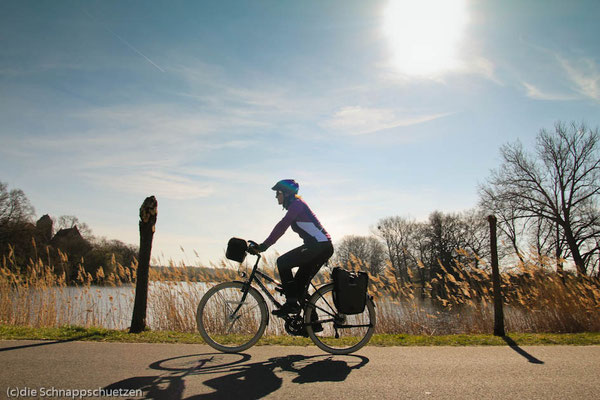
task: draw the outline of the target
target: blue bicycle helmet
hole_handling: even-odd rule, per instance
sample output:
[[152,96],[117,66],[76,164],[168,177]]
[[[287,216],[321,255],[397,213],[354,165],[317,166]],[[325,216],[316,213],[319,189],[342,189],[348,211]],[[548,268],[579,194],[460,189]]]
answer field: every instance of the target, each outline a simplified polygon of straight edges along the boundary
[[283,179],[285,180],[281,180],[275,184],[272,188],[272,190],[276,191],[280,191],[284,193],[285,196],[294,195],[298,193],[299,188],[299,184],[293,179]]

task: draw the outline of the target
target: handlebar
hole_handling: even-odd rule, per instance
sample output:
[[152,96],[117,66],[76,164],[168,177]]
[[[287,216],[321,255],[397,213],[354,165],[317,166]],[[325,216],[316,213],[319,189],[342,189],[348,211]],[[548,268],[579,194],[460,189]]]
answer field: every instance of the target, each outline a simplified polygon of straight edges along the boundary
[[247,251],[249,253],[253,255],[260,255],[260,251],[259,253],[255,248],[259,246],[258,243],[255,242],[251,240],[248,240],[248,244],[249,244]]

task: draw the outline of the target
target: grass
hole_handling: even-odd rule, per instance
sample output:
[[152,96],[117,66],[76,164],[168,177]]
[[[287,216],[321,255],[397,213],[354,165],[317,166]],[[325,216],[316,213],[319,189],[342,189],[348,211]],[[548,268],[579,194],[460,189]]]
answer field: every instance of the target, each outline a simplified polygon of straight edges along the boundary
[[[395,335],[383,334],[379,334],[373,336],[369,344],[377,346],[488,346],[507,345],[507,341],[504,338],[488,334],[474,334],[470,335],[466,334],[431,336],[399,334]],[[600,345],[600,333],[596,332],[589,333],[567,333],[563,334],[549,333],[508,333],[508,338],[518,345]]]
[[[148,330],[138,334],[131,334],[123,330],[113,330],[95,327],[65,326],[61,327],[35,328],[24,326],[0,325],[0,340],[26,340],[85,341],[108,342],[137,343],[169,343],[204,344],[199,334],[170,331],[152,331]],[[500,337],[487,334],[465,334],[432,336],[422,335],[396,334],[375,334],[368,345],[373,346],[502,346],[507,345],[507,341]],[[518,345],[600,345],[600,331],[589,333],[567,333],[563,334],[549,333],[509,333],[509,338]],[[257,345],[307,346],[312,344],[309,338],[283,336],[264,336]]]

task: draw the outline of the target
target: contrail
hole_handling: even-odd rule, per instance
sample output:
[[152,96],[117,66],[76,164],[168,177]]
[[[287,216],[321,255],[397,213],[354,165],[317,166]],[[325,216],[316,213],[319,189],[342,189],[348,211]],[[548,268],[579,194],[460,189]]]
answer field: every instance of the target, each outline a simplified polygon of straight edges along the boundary
[[[117,34],[111,30],[104,24],[101,23],[101,26],[108,32],[118,39],[133,51],[145,59],[152,65],[162,72],[166,72],[163,69],[145,55],[138,50],[132,45],[124,39]],[[87,10],[83,9],[83,12],[89,17],[94,20],[97,21]]]
[[132,50],[141,56],[154,66],[159,70],[162,72],[166,72],[165,71],[150,59],[142,53],[139,51],[124,39],[106,27],[104,27],[107,31],[113,35]]

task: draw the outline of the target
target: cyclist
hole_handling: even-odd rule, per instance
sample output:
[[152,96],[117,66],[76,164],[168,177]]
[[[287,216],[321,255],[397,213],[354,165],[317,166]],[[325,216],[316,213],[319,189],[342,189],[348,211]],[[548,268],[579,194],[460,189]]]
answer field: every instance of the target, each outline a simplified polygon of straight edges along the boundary
[[[301,309],[297,301],[306,293],[309,284],[313,277],[332,255],[334,251],[330,236],[318,220],[305,201],[298,195],[299,185],[294,179],[285,179],[276,183],[272,188],[276,193],[277,201],[287,212],[281,221],[277,223],[269,236],[260,244],[253,249],[261,253],[266,250],[278,240],[290,226],[303,239],[304,244],[280,256],[277,260],[277,265],[281,280],[286,302],[280,309],[272,311],[274,315],[281,316],[298,313]],[[292,271],[293,267],[299,267],[294,277]]]

